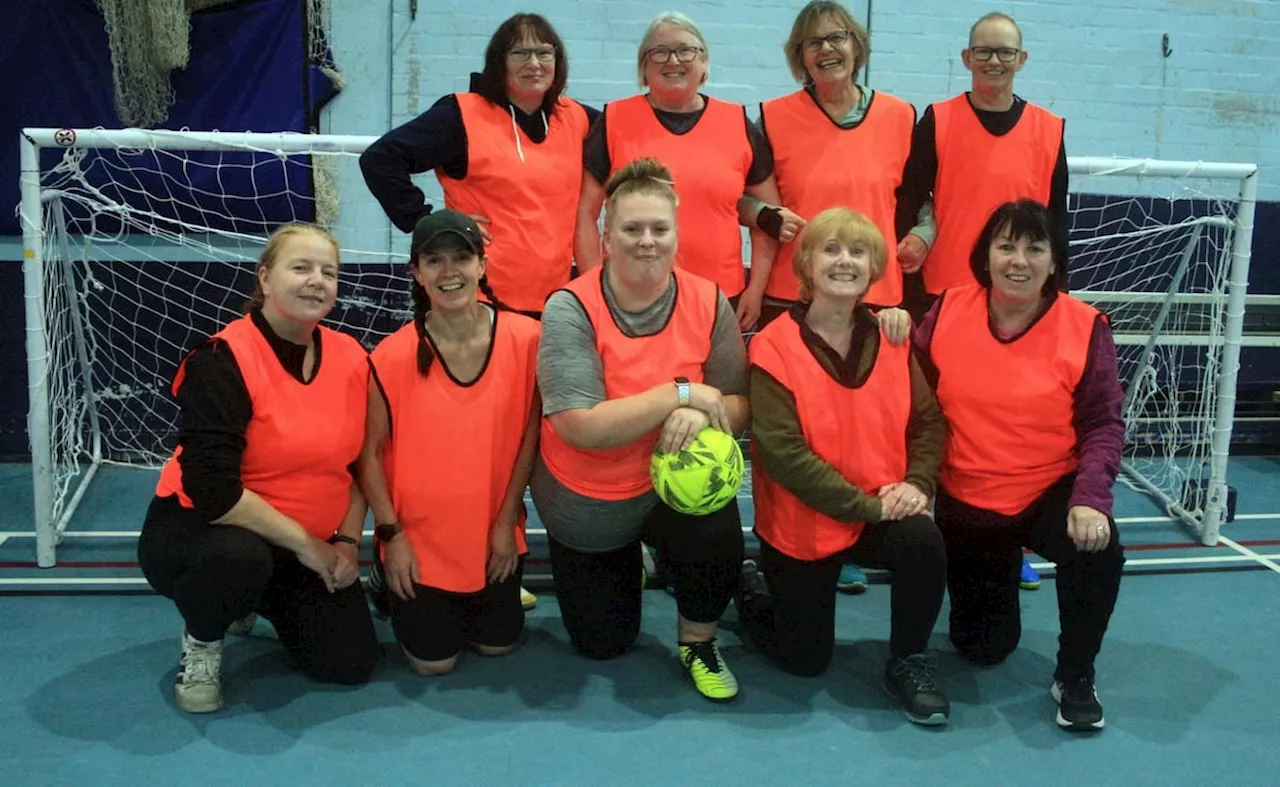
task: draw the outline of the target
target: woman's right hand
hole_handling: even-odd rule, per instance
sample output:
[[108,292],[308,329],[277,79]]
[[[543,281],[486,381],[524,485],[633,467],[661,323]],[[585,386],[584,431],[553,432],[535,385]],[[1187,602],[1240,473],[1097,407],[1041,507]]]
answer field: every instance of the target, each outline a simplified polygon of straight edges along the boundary
[[784,207],[778,206],[781,222],[778,240],[784,243],[792,242],[795,239],[806,224],[806,220],[797,214]]
[[385,544],[382,555],[385,579],[392,592],[402,600],[408,601],[416,597],[414,589],[414,577],[417,573],[416,560],[405,536],[401,533]]
[[300,563],[317,574],[329,592],[334,592],[336,585],[335,574],[338,568],[340,557],[336,549],[330,544],[313,536],[308,536],[307,542],[295,553]]
[[662,427],[658,443],[658,450],[663,453],[677,453],[688,449],[699,433],[710,424],[709,416],[702,411],[693,407],[679,407],[668,416]]
[[709,420],[709,425],[726,433],[732,432],[723,394],[717,388],[701,383],[691,383],[690,388],[690,398],[689,407],[700,411],[706,415]]

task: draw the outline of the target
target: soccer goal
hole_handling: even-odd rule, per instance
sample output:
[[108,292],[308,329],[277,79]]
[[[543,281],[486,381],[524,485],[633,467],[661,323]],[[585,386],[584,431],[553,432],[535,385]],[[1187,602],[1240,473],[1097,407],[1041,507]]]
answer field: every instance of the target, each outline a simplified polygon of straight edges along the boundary
[[[344,226],[331,176],[338,158],[356,156],[375,138],[350,136],[114,130],[28,129],[23,132],[21,171],[30,432],[39,566],[55,565],[57,545],[100,467],[109,464],[156,468],[167,458],[176,438],[177,410],[167,390],[174,371],[188,350],[243,312],[258,254],[269,231],[289,220],[319,221],[343,242],[342,288],[330,325],[349,332],[369,347],[409,318],[406,256],[349,246],[366,228]],[[1255,185],[1253,166],[1108,159],[1072,159],[1073,287],[1111,314],[1121,348],[1128,431],[1125,477],[1160,499],[1172,515],[1190,525],[1206,543],[1215,543],[1224,512],[1225,477],[1247,278]],[[372,199],[362,190],[340,195],[347,203]]]
[[1170,516],[1187,524],[1206,546],[1216,544],[1228,509],[1227,462],[1231,441],[1247,291],[1257,176],[1255,165],[1097,158],[1070,158],[1070,284],[1073,292],[1108,314],[1116,337],[1127,433],[1121,480],[1159,500]]

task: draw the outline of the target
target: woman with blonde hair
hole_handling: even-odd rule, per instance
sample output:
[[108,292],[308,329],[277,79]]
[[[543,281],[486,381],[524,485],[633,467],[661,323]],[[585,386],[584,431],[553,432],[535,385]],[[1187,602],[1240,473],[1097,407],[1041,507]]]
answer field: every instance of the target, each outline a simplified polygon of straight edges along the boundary
[[640,540],[658,551],[668,568],[678,608],[678,656],[700,694],[713,701],[733,700],[739,688],[716,643],[718,623],[738,584],[744,548],[737,501],[708,516],[682,515],[658,500],[649,476],[652,452],[684,450],[706,426],[737,434],[747,422],[746,350],[731,305],[714,284],[675,266],[678,242],[683,239],[671,173],[655,159],[638,159],[623,167],[608,181],[604,242],[609,259],[552,295],[545,309],[537,372],[544,410],[539,456],[530,482],[533,498],[546,529],[560,610],[574,648],[587,657],[606,660],[623,654],[636,640],[640,627],[642,562]]
[[[904,706],[909,721],[927,725],[946,724],[950,705],[934,681],[935,660],[925,652],[944,594],[945,554],[941,537],[928,513],[946,429],[931,390],[907,345],[888,344],[863,299],[886,269],[887,248],[879,229],[865,216],[844,208],[830,208],[818,214],[801,232],[792,267],[799,283],[799,302],[753,338],[750,350],[753,493],[763,574],[771,602],[767,607],[761,594],[742,602],[743,617],[752,638],[782,669],[804,676],[818,676],[830,662],[835,642],[835,587],[843,560],[885,568],[892,573],[890,641],[884,688]],[[744,587],[761,587],[748,566]]]
[[351,473],[364,437],[367,353],[353,338],[319,325],[336,303],[340,259],[336,239],[315,225],[291,224],[277,229],[266,243],[257,266],[255,291],[248,314],[232,322],[189,354],[178,368],[172,387],[180,409],[178,446],[164,467],[138,542],[139,563],[152,588],[173,600],[185,622],[175,693],[177,706],[191,713],[211,712],[223,706],[221,663],[223,638],[228,631],[245,633],[259,612],[269,620],[301,671],[319,681],[349,684],[366,682],[379,656],[371,616],[359,581],[357,554],[367,505]]

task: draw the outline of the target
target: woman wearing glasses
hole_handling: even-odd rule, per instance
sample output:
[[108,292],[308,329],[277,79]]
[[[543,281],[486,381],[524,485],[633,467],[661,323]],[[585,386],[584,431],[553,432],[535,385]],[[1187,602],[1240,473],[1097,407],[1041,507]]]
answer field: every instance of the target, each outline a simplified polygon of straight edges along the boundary
[[[898,197],[910,148],[916,111],[908,102],[858,84],[857,77],[870,55],[869,34],[841,3],[816,0],[804,6],[795,19],[784,49],[788,65],[802,89],[760,104],[760,128],[770,146],[782,205],[805,221],[831,207],[847,207],[869,217],[887,243],[901,240],[914,222],[896,220]],[[759,325],[763,327],[791,308],[799,297],[799,280],[792,267],[794,230],[778,224],[771,208],[747,196],[742,199],[743,221],[769,230],[769,218],[781,243],[767,282]],[[880,278],[863,297],[869,308],[896,306],[902,302],[902,273],[892,246]],[[856,565],[844,566],[837,587],[852,594],[865,591],[868,579]]]
[[[805,221],[835,205],[850,208],[870,218],[887,242],[897,241],[912,225],[895,226],[895,213],[915,120],[915,109],[902,99],[857,84],[857,77],[869,54],[868,33],[839,2],[809,2],[798,14],[784,48],[789,67],[803,88],[762,104],[760,127],[770,146],[782,204]],[[799,283],[790,263],[796,247],[785,233],[767,285],[761,323],[766,324],[796,303]],[[870,307],[896,306],[902,301],[902,276],[894,252],[889,254],[883,275],[864,297]],[[764,225],[758,204],[747,216]]]
[[578,193],[581,184],[583,142],[596,111],[561,96],[568,78],[568,63],[560,37],[544,17],[521,12],[504,21],[489,40],[482,74],[472,74],[472,91],[444,96],[422,115],[382,136],[359,158],[366,182],[394,224],[408,233],[431,207],[411,180],[413,174],[433,170],[443,188],[446,206],[472,216],[485,236],[488,279],[497,298],[517,310],[538,316],[548,295],[569,281]]
[[1066,259],[1068,171],[1063,137],[1064,119],[1013,94],[1014,78],[1028,60],[1020,29],[1011,17],[995,11],[980,18],[973,26],[961,58],[973,77],[970,91],[927,108],[915,130],[898,212],[913,220],[925,205],[927,219],[907,236],[900,257],[905,273],[923,272],[923,292],[918,281],[907,280],[907,306],[918,320],[939,293],[948,288],[975,283],[968,262],[970,252],[991,212],[1006,202],[1028,197],[1047,205],[1053,220],[1053,241],[1060,256]]
[[[561,96],[568,78],[568,64],[561,39],[549,22],[539,14],[519,13],[502,22],[487,44],[483,73],[472,75],[472,91],[443,96],[425,113],[380,138],[361,155],[360,163],[367,185],[394,224],[407,233],[433,208],[410,178],[414,174],[433,170],[443,188],[446,206],[471,216],[484,236],[488,281],[496,298],[516,310],[537,319],[549,294],[569,282],[571,272],[576,214],[582,177],[583,145],[590,123],[600,112]],[[536,596],[521,588],[522,606],[527,610],[536,605]]]
[[778,202],[772,159],[763,137],[747,119],[744,107],[709,97],[699,92],[709,75],[707,44],[698,27],[685,15],[667,11],[654,19],[643,37],[638,54],[639,84],[649,92],[609,104],[587,138],[575,250],[579,270],[588,271],[602,262],[598,221],[609,177],[634,160],[655,157],[673,173],[679,204],[677,209],[679,226],[698,229],[684,234],[676,261],[678,267],[713,281],[729,298],[744,331],[756,322],[777,243],[759,230],[752,230],[750,283],[745,282],[737,205],[744,192],[772,205]]

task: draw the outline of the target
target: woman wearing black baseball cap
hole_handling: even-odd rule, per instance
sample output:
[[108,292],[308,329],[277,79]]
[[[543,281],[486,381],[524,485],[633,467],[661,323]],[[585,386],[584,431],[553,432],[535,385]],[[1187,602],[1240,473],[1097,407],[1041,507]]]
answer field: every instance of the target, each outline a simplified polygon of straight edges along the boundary
[[[523,493],[532,468],[541,406],[535,380],[539,322],[508,309],[494,298],[485,278],[488,262],[479,226],[467,215],[446,208],[421,218],[414,228],[411,249],[413,321],[382,341],[371,354],[366,439],[359,463],[360,480],[373,512],[389,613],[395,634],[414,671],[427,676],[451,672],[461,651],[469,647],[484,655],[503,655],[515,646],[524,625],[520,583],[525,546]],[[480,290],[490,298],[489,304],[478,299]]]

